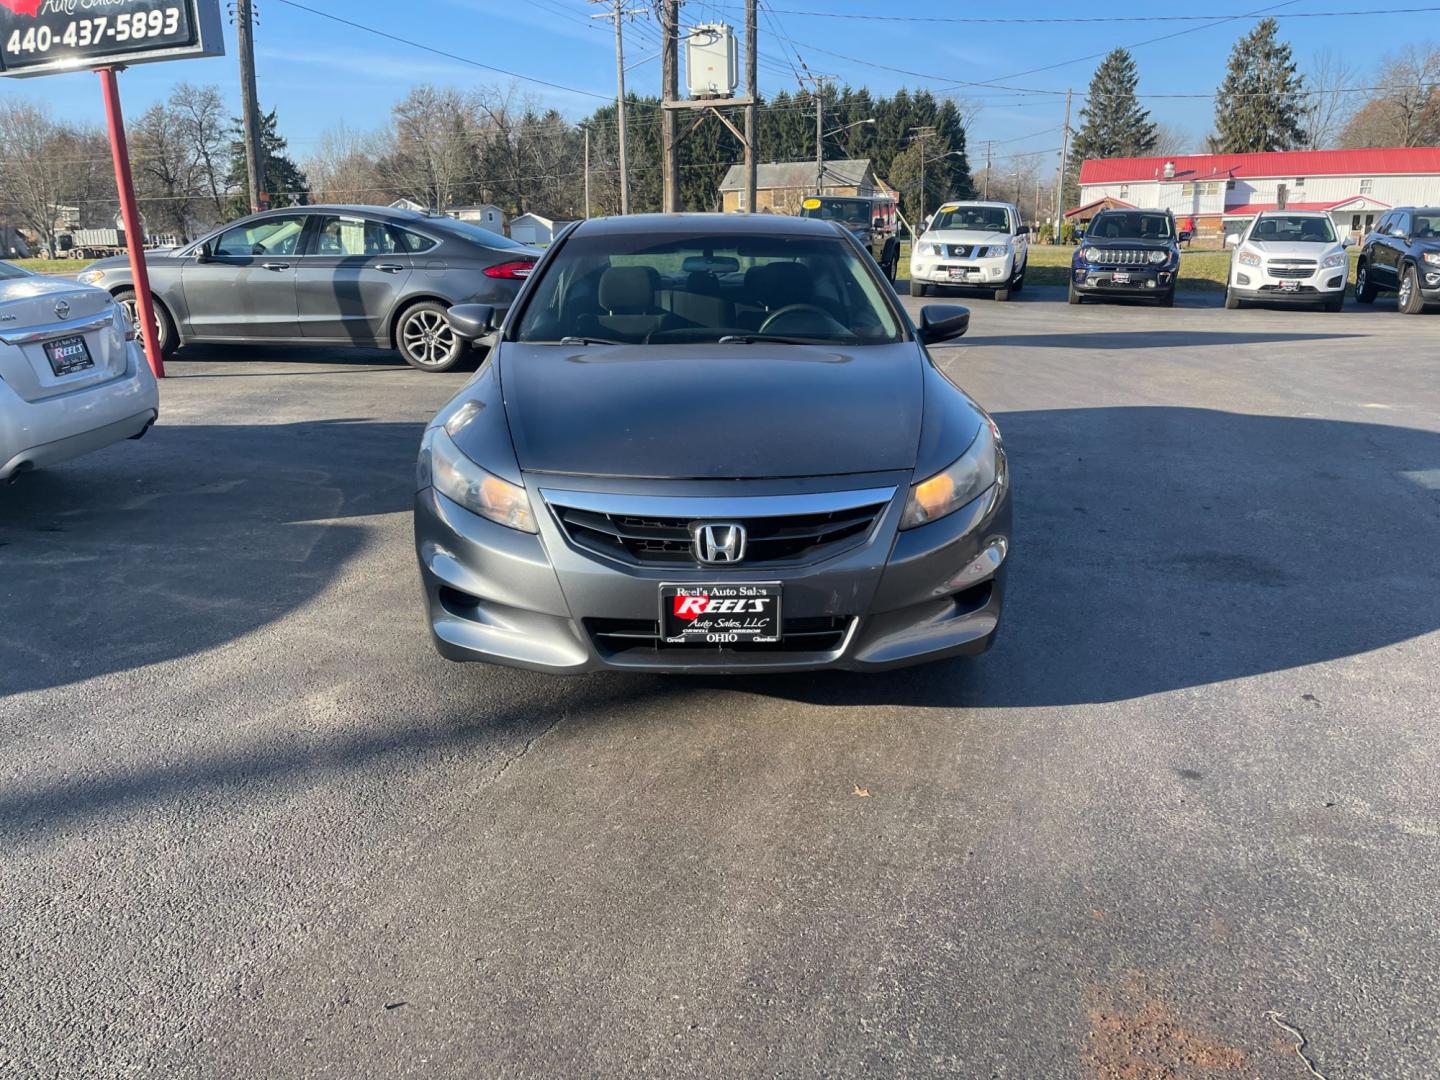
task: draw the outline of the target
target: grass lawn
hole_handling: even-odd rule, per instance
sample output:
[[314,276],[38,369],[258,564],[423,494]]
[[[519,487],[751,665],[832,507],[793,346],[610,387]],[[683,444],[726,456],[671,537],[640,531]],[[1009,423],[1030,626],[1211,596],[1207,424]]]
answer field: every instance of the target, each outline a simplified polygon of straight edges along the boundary
[[85,260],[24,258],[7,260],[13,264],[36,273],[46,274],[59,273],[78,273],[89,262]]
[[[1228,274],[1231,254],[1224,250],[1196,250],[1184,249],[1182,253],[1181,269],[1178,287],[1183,290],[1223,291]],[[1068,280],[1068,273],[1075,248],[1071,246],[1031,245],[1028,257],[1027,284],[1065,286]],[[902,276],[908,264],[910,244],[903,243],[901,253],[901,266]],[[1350,250],[1350,279],[1353,283],[1355,262],[1358,256],[1358,247]]]

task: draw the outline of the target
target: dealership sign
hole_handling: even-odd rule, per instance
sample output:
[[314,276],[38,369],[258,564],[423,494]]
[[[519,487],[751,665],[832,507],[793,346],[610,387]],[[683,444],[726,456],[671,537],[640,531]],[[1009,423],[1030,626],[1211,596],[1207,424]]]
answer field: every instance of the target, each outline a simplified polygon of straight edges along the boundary
[[223,55],[224,49],[219,0],[0,0],[0,75],[27,76],[101,67],[116,67],[172,59]]

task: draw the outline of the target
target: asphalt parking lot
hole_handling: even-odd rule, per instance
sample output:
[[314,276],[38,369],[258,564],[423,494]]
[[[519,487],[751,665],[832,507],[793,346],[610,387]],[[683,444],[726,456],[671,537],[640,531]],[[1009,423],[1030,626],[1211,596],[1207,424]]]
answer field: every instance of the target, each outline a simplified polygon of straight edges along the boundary
[[1400,318],[1390,298],[1365,311],[1224,310],[1208,295],[1173,308],[1065,305],[1060,290],[1029,288],[1009,305],[976,298],[970,338],[935,355],[996,417],[1012,456],[1017,526],[1007,610],[997,647],[982,658],[876,676],[563,679],[439,660],[426,636],[409,531],[413,460],[424,422],[465,379],[412,372],[388,354],[196,348],[172,361],[154,433],[0,491],[0,1075],[27,1077],[887,1076],[1047,1078],[1426,1078],[1440,1059],[1440,738],[1440,317]]

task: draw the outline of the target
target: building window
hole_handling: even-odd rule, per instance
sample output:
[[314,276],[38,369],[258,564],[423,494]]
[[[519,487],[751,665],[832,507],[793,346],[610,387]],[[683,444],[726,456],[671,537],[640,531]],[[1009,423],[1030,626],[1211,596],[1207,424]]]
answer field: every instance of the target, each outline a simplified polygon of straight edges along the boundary
[[1352,217],[1352,221],[1351,232],[1359,232],[1361,228],[1361,216],[1355,213]]
[[1129,195],[1129,184],[1121,184],[1118,197],[1121,199],[1128,199]]
[[1300,191],[1304,189],[1305,185],[1305,177],[1297,177],[1294,181],[1294,190]]
[[747,198],[747,189],[743,187],[739,189],[737,196],[738,202],[738,208],[743,211],[747,208],[746,202]]
[[1220,191],[1220,186],[1219,182],[1208,182],[1203,185],[1202,193],[1208,197],[1217,195]]
[[1195,191],[1195,184],[1191,183],[1185,183],[1182,185],[1181,196],[1186,199],[1193,198]]
[[1373,182],[1372,178],[1361,178],[1358,192],[1362,195],[1371,195],[1373,187]]

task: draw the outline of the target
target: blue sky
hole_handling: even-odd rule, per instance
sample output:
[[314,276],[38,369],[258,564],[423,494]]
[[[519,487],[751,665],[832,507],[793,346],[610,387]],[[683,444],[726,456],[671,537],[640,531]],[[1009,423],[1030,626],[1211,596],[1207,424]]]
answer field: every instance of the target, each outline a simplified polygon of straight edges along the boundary
[[[940,90],[966,82],[997,81],[1031,90],[1084,90],[1098,60],[1085,58],[1120,45],[1133,46],[1144,94],[1213,93],[1234,40],[1254,24],[1254,18],[1209,25],[1227,16],[1261,9],[1223,0],[1220,7],[1083,8],[1049,1],[1019,7],[914,1],[904,6],[881,0],[767,0],[761,7],[761,89],[767,93],[796,87],[797,56],[812,71],[887,93],[902,85]],[[371,35],[275,0],[256,0],[260,21],[256,31],[260,97],[263,108],[278,107],[281,126],[298,158],[308,156],[323,131],[341,122],[354,131],[378,126],[409,86],[422,81],[464,87],[511,83],[511,79]],[[590,17],[598,8],[579,0],[305,0],[304,4],[487,64],[581,91],[524,83],[515,84],[570,116],[580,118],[614,90],[613,27]],[[1303,70],[1319,49],[1346,50],[1362,85],[1378,57],[1359,42],[1440,38],[1440,14],[1326,18],[1289,17],[1300,13],[1386,6],[1381,0],[1346,4],[1333,0],[1296,0],[1270,5]],[[997,140],[996,159],[1058,147],[1064,97],[971,87],[950,91],[982,105],[971,134],[972,162],[984,140]],[[136,115],[179,81],[219,84],[230,101],[237,101],[233,30],[229,33],[226,58],[141,66],[124,73],[120,82],[127,112]],[[0,81],[0,99],[45,100],[57,117],[100,123],[102,116],[96,76],[82,73],[37,79]],[[846,19],[834,15],[1039,18],[1123,14],[1214,16],[1206,21],[1038,25],[986,25]],[[628,81],[635,92],[657,93],[660,76],[654,19],[643,15],[627,25]],[[1214,105],[1209,98],[1147,100],[1155,119],[1182,129],[1196,142],[1210,129]],[[684,23],[744,21],[740,0],[688,1],[681,12]],[[1189,31],[1149,45],[1142,41]]]

